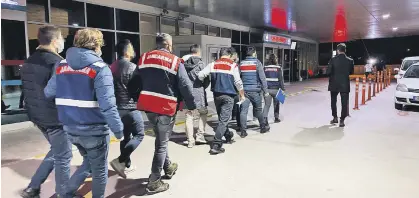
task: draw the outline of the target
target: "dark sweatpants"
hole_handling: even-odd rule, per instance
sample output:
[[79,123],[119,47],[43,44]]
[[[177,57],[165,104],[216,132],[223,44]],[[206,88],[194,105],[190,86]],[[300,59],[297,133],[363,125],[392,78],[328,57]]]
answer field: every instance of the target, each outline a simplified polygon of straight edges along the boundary
[[341,119],[344,120],[348,115],[348,109],[349,93],[347,92],[330,92],[331,94],[331,102],[332,116],[334,117],[338,117],[337,114],[337,97],[339,93],[341,96],[341,103],[342,107],[341,114]]

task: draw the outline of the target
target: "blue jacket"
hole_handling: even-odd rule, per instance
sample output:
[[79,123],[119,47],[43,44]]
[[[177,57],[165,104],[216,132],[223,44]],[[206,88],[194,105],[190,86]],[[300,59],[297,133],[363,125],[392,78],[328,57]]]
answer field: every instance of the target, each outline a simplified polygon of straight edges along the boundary
[[244,90],[250,92],[260,92],[261,90],[265,93],[267,93],[267,84],[263,66],[262,64],[257,58],[253,57],[246,57],[246,59],[242,61],[241,61],[239,69],[240,69],[241,78],[243,82]]
[[55,97],[59,119],[63,124],[66,131],[71,134],[83,136],[104,135],[109,134],[109,128],[115,133],[122,133],[123,125],[117,110],[116,101],[114,93],[113,77],[109,67],[94,51],[86,49],[73,47],[68,50],[66,54],[66,58],[57,64],[55,73],[44,90],[46,97],[50,98]]
[[284,89],[284,81],[281,66],[275,65],[266,65],[264,69],[268,87],[268,89],[271,89],[278,90],[280,87],[283,91]]

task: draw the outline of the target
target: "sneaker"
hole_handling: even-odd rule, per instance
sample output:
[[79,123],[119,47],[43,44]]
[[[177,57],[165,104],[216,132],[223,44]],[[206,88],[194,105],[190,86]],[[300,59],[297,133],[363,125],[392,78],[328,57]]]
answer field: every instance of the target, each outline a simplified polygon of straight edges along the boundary
[[40,189],[34,189],[29,187],[25,189],[20,193],[22,194],[20,194],[22,198],[40,198]]
[[201,136],[196,138],[196,142],[200,144],[207,144],[207,142],[204,136]]
[[126,169],[125,163],[121,163],[118,158],[115,159],[110,162],[110,164],[111,166],[116,173],[123,178],[126,179],[125,169]]
[[280,123],[282,121],[278,118],[277,119],[276,117],[274,122],[276,123]]
[[136,171],[136,167],[132,165],[130,167],[126,167],[124,171],[125,175],[127,175],[135,171]]
[[189,148],[193,148],[195,146],[195,142],[190,141],[190,143],[189,141],[187,147]]
[[262,126],[260,130],[260,133],[264,134],[265,133],[266,133],[270,131],[270,127],[268,126]]
[[178,164],[176,163],[171,163],[168,168],[164,170],[165,174],[165,179],[170,179],[175,175],[178,168]]
[[169,184],[165,183],[159,178],[158,180],[154,181],[149,181],[147,185],[146,190],[147,194],[150,195],[158,193],[163,192],[169,189]]
[[216,144],[212,146],[214,147],[208,152],[212,155],[215,155],[220,154],[225,152],[225,149],[220,146],[222,145]]
[[339,123],[338,120],[337,116],[336,118],[335,116],[332,121],[329,123],[333,125]]
[[340,127],[345,127],[345,125],[344,120],[340,120],[339,128]]
[[244,138],[248,136],[248,132],[247,134],[246,130],[240,130],[241,132],[240,133],[240,137],[243,138]]

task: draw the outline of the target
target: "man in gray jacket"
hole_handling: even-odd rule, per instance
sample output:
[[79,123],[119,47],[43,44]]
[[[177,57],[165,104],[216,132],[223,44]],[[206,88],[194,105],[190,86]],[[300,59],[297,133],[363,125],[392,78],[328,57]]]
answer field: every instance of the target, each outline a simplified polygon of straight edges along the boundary
[[[193,110],[186,110],[186,119],[185,130],[187,134],[188,144],[188,148],[192,148],[195,144],[195,142],[201,144],[207,144],[204,136],[208,110],[207,109],[207,104],[205,90],[209,84],[209,80],[208,76],[203,82],[198,79],[198,73],[206,67],[201,57],[201,50],[199,45],[195,44],[190,47],[190,54],[182,57],[184,61],[184,65],[190,79],[193,85],[193,94],[197,109]],[[199,117],[198,130],[195,140],[194,136],[194,132],[193,121],[195,116]]]

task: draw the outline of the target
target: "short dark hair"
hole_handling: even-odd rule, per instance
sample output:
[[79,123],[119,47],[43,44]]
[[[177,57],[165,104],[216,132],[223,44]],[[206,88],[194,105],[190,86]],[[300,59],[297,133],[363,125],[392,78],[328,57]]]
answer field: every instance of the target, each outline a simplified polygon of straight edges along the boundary
[[194,44],[190,46],[190,53],[194,54],[198,53],[201,49],[200,50],[200,45],[196,44]]
[[233,52],[231,47],[224,47],[220,49],[220,56],[231,56]]
[[268,55],[268,60],[266,65],[278,65],[277,56],[274,54],[272,53]]
[[123,57],[127,51],[128,47],[131,43],[130,40],[126,39],[119,41],[117,45],[116,44],[116,49],[118,57]]
[[346,52],[346,45],[344,43],[340,43],[339,45],[338,43],[337,50],[340,52]]
[[50,45],[53,39],[54,39],[58,38],[61,33],[60,29],[56,27],[52,26],[44,26],[39,28],[37,36],[39,44],[42,45]]
[[172,41],[172,36],[166,33],[161,33],[157,35],[156,40],[156,46],[159,50],[159,48],[164,48],[168,45],[168,41]]
[[251,46],[250,46],[248,47],[247,48],[246,55],[249,56],[253,56],[253,55],[256,51],[255,47]]

